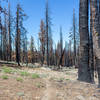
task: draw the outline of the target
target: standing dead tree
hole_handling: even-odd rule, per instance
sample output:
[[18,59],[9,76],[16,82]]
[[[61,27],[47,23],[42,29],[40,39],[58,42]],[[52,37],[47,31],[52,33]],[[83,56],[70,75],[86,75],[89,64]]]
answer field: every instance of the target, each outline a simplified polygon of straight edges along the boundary
[[15,38],[16,42],[16,61],[18,64],[19,67],[20,65],[20,36],[21,32],[20,34],[19,21],[19,15],[20,5],[18,3],[17,7],[16,20],[16,40]]
[[79,26],[80,40],[80,59],[78,73],[78,80],[89,82],[91,82],[91,76],[89,66],[89,38],[88,23],[88,0],[80,0],[80,4],[79,15]]
[[49,67],[49,22],[48,9],[48,0],[47,0],[46,5],[46,38],[47,48],[46,46],[47,52],[46,51],[47,54],[47,64]]
[[91,73],[91,79],[94,84],[94,57],[93,44],[93,0],[90,0],[90,30],[89,43],[89,66],[91,70],[90,69]]
[[[45,26],[46,40],[46,57],[48,67],[50,64],[50,53],[52,50],[53,42],[52,38],[51,25],[51,19],[49,13],[49,11],[48,0],[46,0],[46,9],[45,18],[46,18],[45,22]],[[51,50],[50,51],[50,49],[51,49]]]
[[40,44],[41,54],[41,59],[42,65],[43,65],[45,57],[45,49],[46,45],[45,47],[46,43],[45,45],[46,40],[45,33],[45,25],[42,19],[41,22],[39,35],[39,38],[41,45]]
[[62,60],[61,60],[63,56],[62,57],[63,53],[63,40],[62,31],[62,27],[60,27],[60,56],[59,65],[62,65]]
[[[98,83],[100,87],[100,31],[99,31],[100,29],[99,29],[99,24],[100,22],[99,22],[99,11],[100,11],[100,8],[98,7],[98,3],[97,0],[91,0],[91,3],[92,3],[92,15],[93,17],[92,17],[92,22],[93,24],[92,24],[93,26],[92,26],[92,31],[93,33],[92,34],[93,34],[93,46],[94,46],[94,54],[96,59],[96,67],[97,67],[97,72],[98,72]],[[99,1],[99,6],[100,6],[100,1]],[[92,73],[93,73],[93,70],[92,70]],[[98,10],[99,9],[99,10]],[[93,75],[92,76],[93,76]]]
[[24,31],[22,30],[26,30],[25,29],[23,25],[24,17],[25,19],[26,15],[20,5],[21,4],[17,4],[17,8],[16,17],[16,38],[15,36],[16,44],[16,61],[20,67],[21,55],[20,57],[21,51],[21,38],[22,40],[21,35],[22,35]]
[[8,5],[8,60],[11,61],[12,57],[12,23],[13,19],[11,15],[11,13],[10,2]]

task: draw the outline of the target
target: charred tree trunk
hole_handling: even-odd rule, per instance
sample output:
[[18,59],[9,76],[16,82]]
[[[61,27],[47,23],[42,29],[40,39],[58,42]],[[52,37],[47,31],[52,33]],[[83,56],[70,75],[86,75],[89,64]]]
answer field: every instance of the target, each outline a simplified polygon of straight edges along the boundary
[[89,66],[91,70],[91,77],[93,84],[94,82],[94,59],[93,46],[93,16],[92,11],[93,13],[93,9],[92,5],[93,7],[93,2],[92,1],[94,0],[90,0],[90,32],[89,45]]
[[11,14],[10,9],[10,5],[9,3],[9,7],[8,18],[9,16],[8,21],[8,60],[11,61],[11,55],[12,51],[11,42]]
[[19,22],[19,4],[17,7],[17,11],[16,24],[16,61],[18,64],[19,67],[20,65],[20,35]]
[[79,65],[78,76],[78,80],[82,81],[91,82],[91,76],[89,66],[89,39],[88,24],[88,0],[80,0],[80,4],[79,15],[79,25],[80,39],[80,60]]
[[46,47],[47,51],[47,64],[49,67],[49,41],[48,36],[49,38],[48,34],[49,30],[48,32],[49,25],[47,24],[49,24],[48,20],[49,22],[48,13],[48,0],[47,0],[46,7],[46,36],[47,48]]
[[[94,51],[96,58],[96,64],[98,75],[98,83],[100,87],[100,33],[99,29],[100,31],[99,26],[99,14],[100,8],[98,12],[98,7],[97,0],[92,0],[93,6],[92,5],[93,11],[92,10],[93,18],[93,41],[94,47]],[[100,1],[99,2],[100,4]]]
[[74,65],[76,65],[76,27],[75,23],[76,25],[75,20],[75,8],[73,11],[73,29],[74,41]]

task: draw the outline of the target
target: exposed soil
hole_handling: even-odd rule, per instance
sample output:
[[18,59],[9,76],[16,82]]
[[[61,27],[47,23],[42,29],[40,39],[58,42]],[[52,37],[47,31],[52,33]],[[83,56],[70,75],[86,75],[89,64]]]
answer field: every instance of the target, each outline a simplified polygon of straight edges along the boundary
[[[18,72],[10,73],[12,74],[4,73],[2,70],[2,65],[0,68],[0,100],[100,100],[100,89],[96,87],[98,86],[95,84],[91,84],[83,82],[77,81],[77,69],[71,68],[73,69],[66,68],[62,71],[54,71],[48,68],[40,67],[42,68],[28,68],[26,67],[18,69],[13,68],[14,70],[18,70]],[[33,79],[29,76],[19,76],[21,75],[17,73],[21,71],[26,71],[31,74],[34,73],[35,73],[39,74],[40,78]],[[8,79],[4,79],[3,80],[2,75],[8,75]],[[23,78],[23,81],[17,81],[16,78],[19,77]]]

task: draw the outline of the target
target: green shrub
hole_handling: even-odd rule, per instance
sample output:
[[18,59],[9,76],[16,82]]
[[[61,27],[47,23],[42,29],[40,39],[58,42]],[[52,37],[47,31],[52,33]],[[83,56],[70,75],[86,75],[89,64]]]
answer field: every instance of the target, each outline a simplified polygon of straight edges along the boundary
[[58,79],[59,82],[63,82],[64,80],[64,78],[62,78]]
[[36,87],[40,88],[45,87],[43,83],[40,82],[36,84]]
[[7,67],[3,67],[3,72],[6,73],[11,74],[13,71],[11,68]]
[[16,78],[17,81],[23,82],[23,79],[20,77]]
[[19,73],[21,74],[19,75],[24,76],[29,76],[29,73],[24,71]]
[[66,75],[70,75],[70,73],[66,72]]
[[7,75],[2,75],[2,79],[6,79],[4,80],[8,79],[8,76]]
[[71,79],[66,79],[67,81]]
[[36,73],[32,74],[32,79],[40,78],[41,77],[37,74]]

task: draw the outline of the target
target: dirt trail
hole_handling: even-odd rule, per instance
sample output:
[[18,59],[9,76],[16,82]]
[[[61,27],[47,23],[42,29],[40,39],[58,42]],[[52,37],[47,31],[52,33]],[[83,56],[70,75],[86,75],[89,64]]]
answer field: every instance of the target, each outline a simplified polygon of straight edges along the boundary
[[49,78],[47,79],[45,79],[46,87],[46,91],[45,89],[44,94],[41,100],[56,100],[56,88],[52,87],[52,85],[50,81],[49,82]]
[[66,71],[60,71],[62,72],[50,70],[49,68],[41,68],[39,69],[35,69],[33,70],[29,69],[29,70],[25,69],[31,73],[35,72],[36,73],[40,74],[40,76],[44,76],[41,78],[43,78],[46,85],[46,87],[44,91],[43,90],[43,95],[42,95],[40,100],[100,100],[100,95],[99,97],[100,93],[98,92],[98,88],[97,90],[96,85],[89,84],[84,82],[77,81],[77,69],[72,68],[72,69],[67,68],[67,69],[64,70]]
[[[96,84],[91,84],[83,82],[77,81],[77,69],[71,68],[73,69],[65,68],[65,70],[59,71],[55,71],[48,68],[40,67],[42,68],[30,68],[26,67],[19,69],[15,69],[14,67],[15,72],[11,74],[7,73],[4,73],[2,67],[0,67],[1,68],[0,77],[0,91],[3,91],[1,92],[0,93],[0,100],[100,100],[100,89],[98,89]],[[31,74],[34,74],[32,73],[36,73],[41,77],[39,78],[33,79],[31,78]],[[30,73],[30,75],[28,76],[24,76],[24,77],[20,75],[20,73],[21,71]],[[6,80],[2,78],[2,75],[8,75],[8,79],[6,79]],[[23,81],[20,81],[22,82],[15,80],[19,77],[22,78]]]

